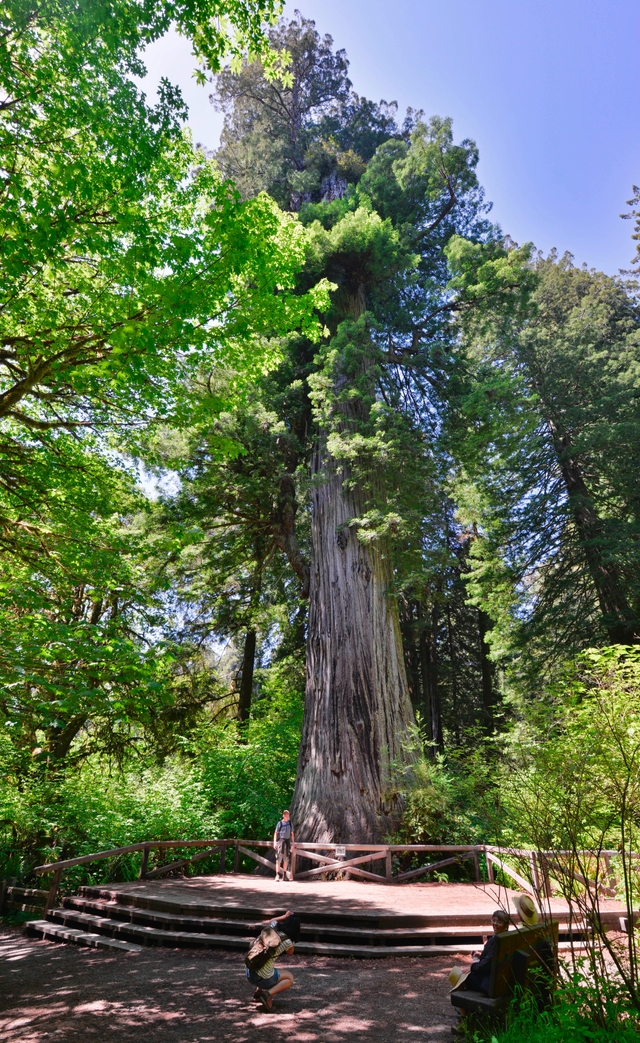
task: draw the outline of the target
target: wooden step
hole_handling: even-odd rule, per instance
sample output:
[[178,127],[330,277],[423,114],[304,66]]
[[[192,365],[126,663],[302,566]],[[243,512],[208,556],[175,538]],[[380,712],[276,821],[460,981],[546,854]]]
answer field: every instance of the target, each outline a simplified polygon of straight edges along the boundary
[[[255,936],[268,919],[280,914],[281,910],[229,904],[205,904],[185,899],[184,894],[166,892],[159,897],[118,890],[114,888],[83,886],[79,895],[64,900],[64,907],[104,916],[126,922],[186,933]],[[388,913],[366,913],[337,910],[322,912],[313,909],[307,913],[299,909],[302,916],[302,942],[376,946],[435,944],[471,944],[476,950],[493,931],[486,921],[486,915],[407,916]],[[571,933],[567,924],[561,923],[559,928],[562,941],[572,937],[577,941],[583,937],[583,931],[574,926]],[[300,904],[292,891],[294,910]]]
[[[265,921],[260,922],[236,919],[196,917],[140,909],[111,902],[72,897],[64,899],[63,908],[86,912],[126,922],[147,924],[170,930],[193,930],[206,933],[257,935]],[[326,925],[305,921],[301,928],[303,940],[316,941],[347,941],[347,936],[357,942],[362,942],[366,939],[385,941],[427,941],[433,938],[467,938],[479,946],[493,932],[490,923],[477,928],[460,926],[415,928],[361,928],[349,926]]]
[[[147,924],[163,929],[194,931],[198,933],[257,934],[266,921],[280,911],[236,906],[199,905],[183,902],[178,897],[171,899],[149,900],[145,895],[140,903],[136,895],[94,887],[82,887],[80,896],[64,899],[64,906],[103,915],[127,922]],[[347,912],[319,913],[316,909],[307,914],[300,911],[303,917],[302,940],[354,943],[384,944],[389,941],[419,944],[437,939],[443,942],[466,939],[478,948],[492,932],[492,926],[479,916],[411,917],[375,914],[351,915]],[[566,923],[560,923],[559,932],[562,940],[583,938],[584,930],[574,925],[571,931]],[[415,920],[423,921],[423,926],[416,925]],[[93,897],[97,894],[110,897]]]
[[264,925],[265,921],[257,922],[245,920],[215,918],[185,915],[178,912],[170,913],[144,909],[103,901],[71,897],[64,899],[62,908],[97,915],[101,915],[114,920],[132,923],[139,923],[162,928],[168,930],[193,930],[208,933],[221,933],[231,934],[236,933],[244,935],[251,934],[255,937]]
[[[183,931],[164,930],[139,924],[127,923],[72,910],[56,909],[48,914],[54,924],[65,928],[86,931],[90,929],[96,933],[103,933],[113,938],[133,939],[140,944],[179,947],[218,948],[246,951],[256,936],[242,936]],[[301,954],[309,954],[369,958],[379,958],[396,955],[429,956],[470,952],[477,948],[476,944],[405,945],[382,946],[378,945],[351,945],[335,942],[300,941],[296,945],[296,951]]]
[[174,947],[221,948],[247,950],[255,938],[255,934],[246,936],[164,929],[143,924],[130,923],[69,909],[54,909],[49,912],[48,919],[55,923],[84,929],[88,929],[114,937],[131,939],[142,945],[166,945]]
[[28,934],[50,940],[61,942],[66,942],[95,948],[116,949],[123,951],[137,953],[143,949],[141,945],[110,937],[100,933],[94,933],[71,928],[48,920],[30,921],[25,927]]
[[282,915],[286,910],[285,906],[271,908],[257,907],[228,903],[221,905],[213,903],[201,903],[175,898],[164,898],[120,891],[105,887],[84,885],[79,888],[77,895],[91,899],[98,899],[140,909],[184,915],[208,917],[225,917],[231,919],[246,919],[258,922]]
[[[287,905],[276,907],[258,907],[229,903],[222,904],[211,902],[204,904],[178,895],[159,897],[104,887],[86,885],[79,888],[79,896],[111,902],[121,905],[181,915],[201,916],[208,918],[237,919],[259,923],[283,914],[290,907],[299,911],[300,901],[294,886],[287,893]],[[431,927],[437,928],[450,926],[486,928],[487,914],[400,914],[377,912],[370,913],[359,910],[344,911],[338,910],[322,911],[314,910],[306,915],[316,924],[357,927],[367,930],[376,930]]]
[[[46,921],[36,921],[28,925],[28,932],[53,940],[97,947],[119,948],[128,951],[139,951],[142,946],[159,946],[235,950],[245,953],[254,939],[255,934],[246,936],[178,930],[170,930],[103,917],[73,909],[64,908],[51,910]],[[478,944],[450,940],[449,944],[441,934],[438,943],[409,945],[349,944],[338,940],[330,942],[302,940],[295,946],[298,954],[354,958],[423,957],[469,953],[477,949]],[[560,943],[560,949],[568,948],[569,943]]]

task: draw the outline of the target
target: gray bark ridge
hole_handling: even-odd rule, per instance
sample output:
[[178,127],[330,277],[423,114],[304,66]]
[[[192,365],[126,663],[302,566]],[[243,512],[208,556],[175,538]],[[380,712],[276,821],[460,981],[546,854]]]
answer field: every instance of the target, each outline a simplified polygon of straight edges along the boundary
[[[292,812],[298,840],[319,843],[378,842],[397,828],[402,812],[401,789],[416,759],[414,717],[406,676],[397,603],[390,593],[392,571],[389,550],[382,541],[361,543],[351,522],[366,508],[360,490],[352,487],[346,467],[340,468],[326,447],[326,433],[321,432],[313,462],[312,521],[313,554],[310,577],[310,607],[307,652],[307,677],[303,733]],[[350,426],[349,415],[344,415],[345,428]]]

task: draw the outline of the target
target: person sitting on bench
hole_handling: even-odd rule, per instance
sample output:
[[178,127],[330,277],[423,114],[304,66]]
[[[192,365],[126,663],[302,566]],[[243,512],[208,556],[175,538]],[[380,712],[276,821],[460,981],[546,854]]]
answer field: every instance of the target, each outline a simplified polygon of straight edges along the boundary
[[496,936],[508,930],[510,923],[510,916],[506,911],[499,909],[492,914],[491,921],[494,933],[488,939],[481,952],[471,954],[474,958],[470,971],[466,975],[462,968],[454,967],[449,976],[451,983],[456,990],[471,990],[481,992],[488,995],[492,961],[495,949]]

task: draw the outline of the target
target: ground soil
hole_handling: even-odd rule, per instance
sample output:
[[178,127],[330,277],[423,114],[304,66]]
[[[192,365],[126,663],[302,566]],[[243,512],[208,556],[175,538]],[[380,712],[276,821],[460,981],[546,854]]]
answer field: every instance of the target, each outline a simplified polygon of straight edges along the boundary
[[295,987],[274,999],[274,1013],[268,1014],[251,1002],[252,990],[245,978],[241,955],[233,953],[157,948],[134,953],[94,950],[27,938],[21,929],[7,928],[0,931],[0,1043],[129,1043],[210,1043],[336,1043],[349,1039],[349,1043],[427,1043],[451,1040],[456,1017],[449,1000],[448,972],[453,962],[464,965],[470,958],[403,958],[376,960],[350,960],[316,957],[284,957],[278,964],[293,970]]

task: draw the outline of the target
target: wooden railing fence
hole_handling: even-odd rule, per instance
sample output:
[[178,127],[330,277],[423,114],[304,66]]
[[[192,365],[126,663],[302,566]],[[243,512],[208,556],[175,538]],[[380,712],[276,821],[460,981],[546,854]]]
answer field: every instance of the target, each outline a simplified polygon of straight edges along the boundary
[[[480,857],[484,856],[488,883],[495,884],[495,871],[499,870],[524,890],[533,894],[538,904],[552,896],[554,875],[567,872],[561,860],[571,857],[571,852],[506,849],[490,845],[317,844],[297,843],[293,846],[291,871],[295,880],[311,880],[329,872],[385,884],[399,884],[465,861],[472,861],[474,878],[477,883],[484,882]],[[257,852],[274,847],[270,841],[223,839],[219,840],[180,840],[144,842],[39,866],[34,871],[40,875],[54,873],[44,908],[45,913],[54,905],[63,872],[72,867],[141,851],[139,879],[150,880],[219,854],[219,873],[226,873],[228,852],[233,852],[233,874],[238,873],[242,856],[275,871],[275,862]],[[585,852],[572,853],[583,856],[583,864],[595,863],[595,877],[599,875],[600,860],[604,860],[607,884],[598,883],[572,869],[574,878],[586,886],[596,887],[600,894],[614,894],[617,881],[610,860],[620,854],[616,851]],[[417,867],[394,873],[393,856],[408,853],[433,857],[437,854],[446,856]],[[168,850],[203,848],[191,856],[149,868],[150,853],[156,851],[160,860]],[[296,871],[300,859],[318,863],[314,868]],[[370,871],[374,863],[383,863],[381,872]],[[507,858],[518,863],[517,869],[507,862]]]

